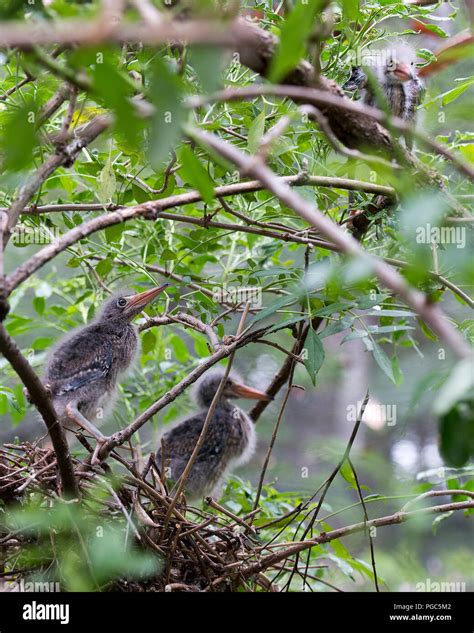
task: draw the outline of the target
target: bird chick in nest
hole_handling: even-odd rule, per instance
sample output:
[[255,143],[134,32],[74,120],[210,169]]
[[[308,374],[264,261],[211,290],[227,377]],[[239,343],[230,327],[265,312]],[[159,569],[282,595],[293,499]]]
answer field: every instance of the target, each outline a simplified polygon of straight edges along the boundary
[[[211,495],[218,497],[226,474],[232,469],[249,461],[255,450],[256,438],[254,424],[244,411],[229,400],[237,398],[244,398],[269,401],[273,398],[267,394],[242,384],[236,374],[232,374],[226,379],[222,393],[207,430],[204,442],[191,469],[185,489],[189,499],[196,499]],[[194,399],[202,409],[199,413],[182,421],[163,435],[157,452],[156,460],[159,470],[164,466],[166,478],[176,482],[182,474],[197,443],[212,401],[224,376],[224,370],[218,369],[206,373],[195,386]]]
[[166,284],[138,294],[118,294],[107,300],[97,319],[87,326],[78,328],[63,338],[52,350],[48,358],[43,380],[50,393],[55,410],[62,423],[72,422],[90,433],[98,442],[92,458],[92,464],[100,463],[98,457],[102,446],[109,439],[98,430],[94,423],[102,421],[113,406],[118,381],[121,375],[133,365],[138,349],[138,337],[136,329],[132,324],[132,320],[170,284]]

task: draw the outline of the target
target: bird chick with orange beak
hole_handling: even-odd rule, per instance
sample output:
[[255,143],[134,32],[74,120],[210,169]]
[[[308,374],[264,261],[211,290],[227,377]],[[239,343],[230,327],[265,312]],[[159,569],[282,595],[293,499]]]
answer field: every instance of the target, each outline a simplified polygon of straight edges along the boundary
[[98,441],[90,463],[95,464],[100,462],[99,456],[101,448],[109,438],[103,435],[94,424],[104,420],[113,407],[118,380],[132,365],[138,353],[138,335],[132,321],[142,310],[162,293],[169,284],[165,284],[137,294],[117,294],[106,301],[97,319],[89,325],[76,329],[61,340],[51,352],[47,361],[44,379],[45,386],[49,390],[55,410],[62,424],[72,422],[91,434]]
[[[391,114],[409,122],[415,122],[416,111],[422,100],[424,92],[424,85],[418,77],[414,61],[407,61],[400,59],[401,53],[386,56],[386,63],[368,63],[365,71],[359,66],[353,66],[350,77],[342,87],[346,90],[351,91],[360,90],[363,103],[375,107],[382,107],[381,97],[385,99],[386,104]],[[410,52],[402,50],[403,56],[407,57]],[[407,138],[407,147],[411,150],[411,143]],[[379,91],[374,85],[375,81],[378,85]]]
[[[226,475],[235,467],[247,463],[253,455],[256,445],[256,437],[254,424],[246,413],[231,400],[241,398],[270,401],[274,398],[266,393],[245,385],[236,374],[233,373],[225,379],[222,393],[213,414],[202,446],[190,471],[185,489],[188,499],[195,500],[210,494],[218,499]],[[156,456],[157,465],[166,479],[176,483],[182,475],[197,443],[204,425],[208,411],[224,377],[224,370],[220,368],[206,372],[196,385],[194,398],[201,411],[179,423],[161,437]]]

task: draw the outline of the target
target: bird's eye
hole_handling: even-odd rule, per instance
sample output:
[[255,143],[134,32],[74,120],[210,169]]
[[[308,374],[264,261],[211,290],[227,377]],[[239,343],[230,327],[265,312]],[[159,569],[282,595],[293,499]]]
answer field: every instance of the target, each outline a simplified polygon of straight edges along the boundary
[[126,303],[127,305],[127,301],[124,297],[120,297],[117,301],[117,306],[121,308],[125,307]]

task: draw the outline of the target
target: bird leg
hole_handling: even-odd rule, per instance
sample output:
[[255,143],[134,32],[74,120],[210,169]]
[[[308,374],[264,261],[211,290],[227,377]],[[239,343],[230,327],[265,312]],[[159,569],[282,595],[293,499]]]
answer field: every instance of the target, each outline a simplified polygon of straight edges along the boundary
[[103,446],[110,438],[104,435],[86,418],[79,411],[74,403],[69,403],[66,407],[66,416],[79,426],[90,433],[95,438],[97,443],[91,460],[91,465],[96,465],[100,463],[99,454]]

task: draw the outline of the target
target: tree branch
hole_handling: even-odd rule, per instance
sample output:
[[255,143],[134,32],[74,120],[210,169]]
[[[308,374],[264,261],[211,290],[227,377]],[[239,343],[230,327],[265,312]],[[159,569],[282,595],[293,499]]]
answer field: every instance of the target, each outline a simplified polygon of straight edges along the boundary
[[[297,175],[278,177],[282,181],[293,187],[306,186],[340,189],[354,191],[362,191],[368,193],[378,194],[390,197],[395,197],[396,193],[393,187],[346,178],[304,175]],[[103,204],[97,203],[88,203],[72,204],[67,203],[63,204],[34,205],[23,209],[22,214],[29,215],[34,215],[46,213],[67,212],[101,212],[105,209]],[[215,188],[215,198],[232,196],[260,191],[264,188],[260,182],[256,180],[249,181],[220,186]],[[182,206],[203,200],[197,190],[186,193],[161,199],[160,202],[165,204],[165,209],[174,206]],[[106,207],[108,211],[114,211],[120,208],[125,208],[118,205],[110,204]],[[177,204],[168,204],[167,200],[177,199]],[[0,211],[7,210],[7,207],[0,207]],[[162,193],[158,190],[150,190],[154,193]]]
[[419,516],[456,511],[474,508],[474,501],[466,501],[445,504],[407,512],[398,512],[392,515],[382,517],[354,524],[328,532],[321,533],[320,536],[305,541],[288,544],[278,544],[278,547],[284,547],[283,551],[266,555],[262,557],[259,561],[248,566],[239,571],[246,578],[247,578],[268,568],[302,551],[324,543],[330,542],[336,539],[342,538],[355,533],[364,531],[373,527],[380,527],[390,525],[397,525]]
[[447,320],[439,307],[429,302],[424,294],[411,288],[405,281],[402,276],[383,261],[365,252],[354,238],[346,233],[337,225],[319,211],[316,206],[302,198],[285,184],[279,181],[273,172],[264,164],[211,134],[194,128],[188,131],[189,136],[208,147],[236,165],[242,174],[255,177],[282,201],[286,205],[318,229],[325,238],[338,247],[342,253],[365,259],[382,284],[413,308],[441,339],[447,343],[458,357],[465,358],[471,356],[471,349],[467,342]]
[[47,178],[60,166],[71,166],[82,149],[91,142],[110,125],[110,117],[106,115],[100,115],[78,131],[76,138],[67,145],[63,147],[58,146],[56,150],[41,166],[37,171],[21,188],[17,196],[7,212],[9,217],[7,229],[3,235],[3,246],[5,247],[18,220],[25,207],[34,195],[40,188]]
[[[57,255],[78,241],[99,230],[139,217],[152,220],[161,219],[167,219],[192,223],[205,227],[209,226],[266,235],[270,237],[279,237],[278,232],[272,231],[265,232],[261,229],[246,227],[241,228],[237,225],[215,222],[211,220],[163,213],[165,209],[192,204],[202,200],[201,194],[195,191],[185,193],[128,207],[115,208],[116,210],[92,219],[79,225],[39,251],[15,270],[6,280],[6,285],[9,293],[38,269]],[[299,186],[303,184],[317,184],[325,187],[331,181],[333,186],[338,186],[342,188],[355,187],[360,191],[358,182],[345,179],[314,177],[303,178],[297,175],[281,178],[282,182],[288,183],[292,186]],[[254,181],[243,183],[238,183],[215,188],[216,197],[223,197],[252,192],[263,189],[261,183]],[[299,237],[291,238],[289,232],[287,241],[295,241],[306,244],[310,243],[325,247],[324,241]],[[76,210],[70,205],[52,205],[62,208],[54,210]],[[78,205],[83,210],[91,210],[91,205]],[[92,205],[92,210],[103,210],[102,205]],[[390,196],[393,190],[387,187],[378,187],[388,191]],[[281,240],[287,238],[279,236]],[[333,250],[329,244],[328,249]]]
[[[59,239],[44,247],[10,274],[5,281],[6,292],[9,294],[36,271],[60,253],[84,238],[107,227],[139,217],[153,221],[163,219],[197,225],[206,228],[210,227],[255,234],[278,239],[283,241],[315,246],[336,252],[342,252],[338,246],[317,238],[305,237],[287,227],[272,225],[274,230],[263,228],[260,222],[252,222],[254,226],[242,225],[220,222],[203,218],[167,213],[160,210],[194,203],[203,200],[198,191],[192,191],[187,193],[128,207],[109,206],[110,211],[116,210],[88,221],[62,235]],[[263,185],[254,180],[215,188],[216,197],[233,196],[263,189]],[[102,205],[69,205],[47,205],[38,209],[45,212],[54,211],[96,211],[103,210]],[[430,272],[431,277],[460,297],[473,308],[474,302],[461,289],[445,278],[434,272]],[[276,179],[291,186],[299,186],[305,184],[301,176],[276,177]],[[395,267],[405,268],[407,263],[390,257],[382,260]],[[309,181],[314,179],[323,180],[317,177],[309,177]],[[164,274],[157,266],[156,272]],[[34,214],[35,207],[31,207],[31,213]],[[201,290],[210,295],[210,291]],[[350,183],[359,181],[347,181]],[[379,187],[383,189],[391,188]]]
[[77,497],[79,493],[67,442],[61,425],[58,419],[48,393],[27,360],[22,354],[15,342],[9,335],[4,326],[0,323],[0,351],[10,364],[18,375],[27,389],[31,400],[41,415],[47,427],[53,446],[64,491],[67,495]]
[[[474,181],[474,169],[464,162],[442,145],[404,120],[397,117],[389,116],[384,112],[374,107],[350,100],[342,94],[303,86],[283,85],[254,85],[242,88],[228,88],[214,94],[189,98],[186,103],[188,107],[195,108],[219,101],[227,102],[235,100],[243,100],[260,96],[274,96],[291,99],[295,102],[312,105],[321,110],[325,116],[334,136],[342,143],[350,148],[359,145],[383,147],[390,150],[388,131],[380,139],[380,134],[376,134],[373,138],[368,137],[363,142],[354,143],[354,136],[341,132],[334,118],[338,115],[339,122],[350,116],[350,121],[359,120],[359,127],[361,122],[371,121],[378,124],[387,124],[401,132],[412,135],[420,142],[438,154],[450,160],[459,172]],[[426,169],[416,160],[416,168]],[[410,160],[414,161],[414,157],[410,156]],[[383,142],[386,134],[387,139]]]
[[208,338],[213,349],[216,350],[221,346],[217,336],[212,327],[204,323],[195,317],[182,312],[180,312],[175,315],[163,315],[159,317],[150,318],[148,321],[140,326],[139,330],[143,331],[152,327],[170,324],[182,324],[206,335]]

